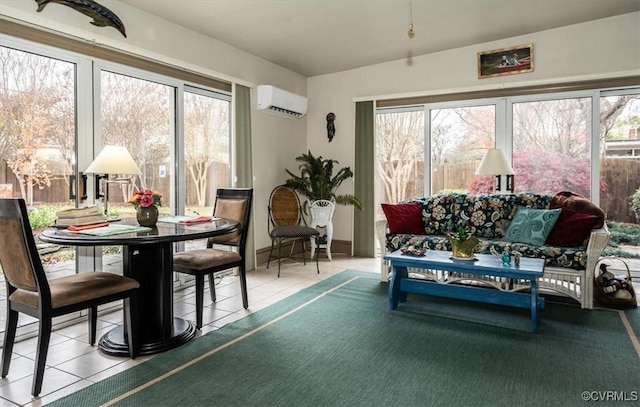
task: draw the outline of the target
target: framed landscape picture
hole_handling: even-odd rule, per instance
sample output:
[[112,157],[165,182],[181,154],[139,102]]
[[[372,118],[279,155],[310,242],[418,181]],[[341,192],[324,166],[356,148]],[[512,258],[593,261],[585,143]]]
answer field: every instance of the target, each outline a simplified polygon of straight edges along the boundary
[[531,72],[534,70],[534,63],[533,44],[528,44],[515,47],[498,49],[489,51],[478,52],[477,56],[478,70],[478,76],[480,79],[485,78],[511,74]]

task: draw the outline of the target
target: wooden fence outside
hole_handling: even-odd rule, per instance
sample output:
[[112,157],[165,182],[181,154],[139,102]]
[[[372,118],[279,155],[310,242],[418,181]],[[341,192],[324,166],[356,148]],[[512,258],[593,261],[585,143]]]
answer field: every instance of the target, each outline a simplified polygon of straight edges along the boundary
[[600,205],[607,215],[607,219],[630,223],[636,223],[635,216],[630,206],[631,198],[633,194],[640,186],[640,161],[616,158],[608,158],[600,161],[601,180],[606,184],[608,190],[601,192],[600,201]]
[[[51,182],[51,186],[42,188],[34,187],[33,194],[33,200],[37,203],[46,203],[67,204],[70,202],[69,193],[69,186],[68,179],[62,176],[54,176]],[[222,163],[213,163],[209,169],[209,183],[210,187],[207,189],[205,206],[213,207],[216,190],[219,186],[228,186],[229,181],[229,165]],[[14,174],[8,167],[3,160],[0,164],[0,186],[4,186],[0,193],[4,191],[5,197],[21,197],[20,186]],[[149,188],[160,191],[166,195],[170,189],[171,177],[165,177],[147,176],[146,183]],[[197,201],[196,189],[194,183],[189,180],[186,184],[187,202],[187,206],[197,206]],[[118,185],[110,185],[109,193],[110,199],[109,203],[125,202],[123,201],[129,197],[123,197]],[[146,170],[145,174],[157,174],[156,168]]]

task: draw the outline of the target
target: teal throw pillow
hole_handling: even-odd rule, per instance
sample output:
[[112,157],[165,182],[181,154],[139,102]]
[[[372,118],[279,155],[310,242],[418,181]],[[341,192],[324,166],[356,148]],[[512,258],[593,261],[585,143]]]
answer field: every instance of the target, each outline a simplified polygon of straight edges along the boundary
[[552,209],[548,210],[542,209],[535,209],[519,206],[513,219],[508,225],[504,239],[507,241],[543,246],[553,227],[557,221],[561,213],[561,209]]

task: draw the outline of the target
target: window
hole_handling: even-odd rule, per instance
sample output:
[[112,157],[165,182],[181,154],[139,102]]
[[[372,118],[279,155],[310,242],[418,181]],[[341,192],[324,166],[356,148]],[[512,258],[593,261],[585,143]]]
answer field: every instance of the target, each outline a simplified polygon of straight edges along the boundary
[[476,178],[475,171],[486,150],[495,146],[495,105],[482,105],[480,106],[468,106],[448,108],[430,108],[430,115],[431,179],[430,194],[436,194],[448,191],[468,191]]
[[515,192],[533,192],[543,194],[554,194],[563,190],[572,191],[591,198],[591,121],[592,97],[569,98],[512,103],[513,119],[512,125],[513,157],[512,167],[515,173]]
[[[35,233],[53,223],[56,211],[66,207],[91,204],[95,201],[94,190],[88,188],[86,201],[78,195],[78,171],[83,171],[106,144],[124,145],[130,151],[142,172],[131,184],[109,184],[109,211],[112,216],[134,216],[135,210],[127,201],[135,189],[146,188],[162,191],[164,200],[161,214],[197,212],[212,213],[216,187],[230,185],[233,172],[231,158],[231,95],[224,90],[205,86],[221,82],[212,80],[197,86],[183,77],[202,80],[199,76],[178,71],[176,77],[161,75],[168,69],[143,70],[12,38],[6,36],[0,49],[0,167],[0,197],[23,197],[32,209],[30,219]],[[73,249],[46,248],[50,253],[42,256],[45,271],[54,277],[94,268],[94,264],[106,271],[120,272],[122,260],[119,247],[106,247],[95,250],[88,248]],[[4,283],[0,272],[0,333],[4,328],[6,294]],[[30,319],[21,319],[19,336],[32,329]]]
[[[393,108],[382,102],[376,116],[376,178],[385,175],[376,181],[376,206],[383,202],[393,203],[424,195],[424,191],[434,194],[447,190],[478,194],[493,192],[492,177],[474,175],[487,148],[502,148],[515,171],[515,193],[526,191],[552,195],[565,189],[582,194],[601,206],[611,221],[636,222],[628,199],[640,185],[640,87],[611,90],[583,90],[560,93],[469,100]],[[419,157],[429,151],[430,157],[423,165]],[[423,189],[416,187],[422,179],[425,185]]]
[[0,185],[2,185],[2,197],[23,196],[29,207],[35,209],[46,203],[56,203],[60,205],[69,205],[68,189],[75,172],[76,129],[74,117],[75,111],[75,89],[76,64],[7,47],[0,47],[1,76],[0,81],[0,169]]
[[636,218],[630,206],[630,198],[640,186],[640,90],[621,90],[617,91],[603,92],[600,98],[601,121],[600,126],[600,173],[598,179],[603,191],[600,195],[600,205],[606,209],[608,218],[619,222],[636,223]]
[[[424,160],[425,143],[424,138],[424,108],[418,108],[380,110],[376,116],[376,128],[375,132],[376,144],[376,158],[375,162],[376,174],[376,190],[380,192],[380,202],[399,202],[417,196],[424,196],[424,175],[425,171]],[[377,205],[378,215],[382,216],[380,205]]]
[[231,151],[230,102],[229,98],[222,95],[200,89],[190,87],[185,89],[184,99],[185,103],[184,126],[185,169],[186,185],[186,207],[187,213],[212,214],[216,189],[231,186]]
[[160,213],[171,214],[173,198],[171,193],[174,175],[172,160],[175,128],[173,102],[175,98],[175,88],[154,82],[103,70],[101,73],[100,122],[102,145],[112,145],[125,146],[131,154],[141,171],[141,175],[135,177],[131,184],[109,184],[109,215],[123,217],[135,216],[135,210],[128,202],[134,190],[149,189],[163,193],[163,206]]

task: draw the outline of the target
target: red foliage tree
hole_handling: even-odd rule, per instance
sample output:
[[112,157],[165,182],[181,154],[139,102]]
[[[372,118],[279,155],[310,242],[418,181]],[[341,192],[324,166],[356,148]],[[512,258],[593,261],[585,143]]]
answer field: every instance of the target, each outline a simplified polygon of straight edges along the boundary
[[[513,164],[516,193],[525,192],[531,192],[554,195],[558,192],[568,190],[582,195],[586,197],[590,197],[590,164],[588,160],[576,158],[559,152],[521,151],[513,153]],[[471,192],[475,194],[488,194],[493,192],[493,176],[488,176],[477,177],[471,186]],[[600,191],[606,190],[606,184],[600,182]]]

